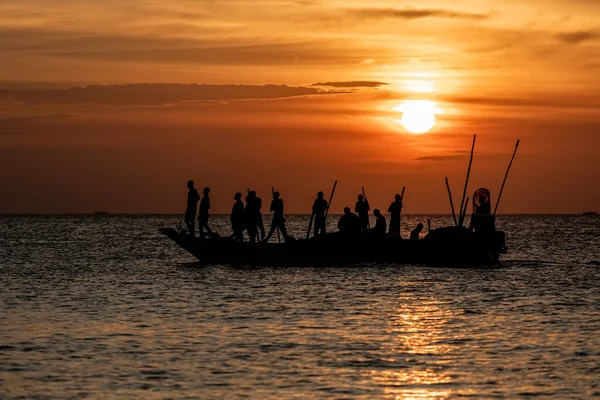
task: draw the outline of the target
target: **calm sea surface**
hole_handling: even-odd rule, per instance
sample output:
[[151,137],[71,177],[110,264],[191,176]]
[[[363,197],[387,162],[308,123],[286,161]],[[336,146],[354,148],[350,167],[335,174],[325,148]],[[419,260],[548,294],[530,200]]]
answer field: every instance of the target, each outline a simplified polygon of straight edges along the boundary
[[[532,397],[559,399],[600,397],[600,216],[500,216],[499,227],[507,231],[510,251],[500,268],[452,269],[389,265],[320,269],[233,268],[224,266],[203,267],[157,232],[158,227],[178,225],[178,216],[0,216],[0,399],[31,398],[308,398],[420,399],[425,398],[509,398]],[[290,216],[288,222],[295,236],[302,236],[308,221],[305,216]],[[402,221],[406,230],[429,217],[409,216]],[[227,230],[227,218],[214,217],[213,224],[224,234]],[[433,216],[432,226],[449,223],[448,217]]]

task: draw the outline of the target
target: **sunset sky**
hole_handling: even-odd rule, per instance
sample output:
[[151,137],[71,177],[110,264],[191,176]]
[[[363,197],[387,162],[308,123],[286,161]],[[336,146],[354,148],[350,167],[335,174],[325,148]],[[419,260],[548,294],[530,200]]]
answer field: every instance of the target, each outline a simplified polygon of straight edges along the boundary
[[[407,186],[405,213],[449,213],[444,177],[448,175],[456,197],[461,197],[473,133],[478,135],[469,194],[482,185],[490,189],[495,199],[517,138],[522,142],[499,211],[505,213],[577,213],[600,208],[600,0],[477,1],[473,0],[399,1],[373,0],[0,0],[0,213],[83,213],[103,210],[118,213],[174,213],[184,211],[187,179],[194,179],[199,187],[212,186],[214,212],[229,212],[234,192],[254,188],[267,199],[272,186],[281,192],[288,212],[308,212],[318,189],[328,192],[335,178],[340,182],[333,213],[352,203],[364,185],[373,207],[386,208],[396,192]],[[435,111],[436,125],[427,133],[413,134],[400,121],[412,105],[422,112]]]

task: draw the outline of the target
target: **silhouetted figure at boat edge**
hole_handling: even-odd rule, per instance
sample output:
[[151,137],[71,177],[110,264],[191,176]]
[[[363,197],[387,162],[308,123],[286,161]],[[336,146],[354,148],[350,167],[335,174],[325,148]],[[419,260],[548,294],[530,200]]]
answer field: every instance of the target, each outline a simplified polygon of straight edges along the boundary
[[245,227],[249,236],[250,243],[255,243],[258,235],[258,222],[259,216],[262,221],[262,216],[260,216],[260,212],[257,208],[257,199],[255,191],[249,191],[246,197],[246,204],[244,214]]
[[206,230],[207,236],[211,238],[212,231],[208,225],[209,215],[209,211],[211,207],[210,202],[209,193],[210,195],[210,188],[206,186],[203,190],[203,196],[200,202],[199,213],[199,228],[200,238],[204,238],[204,230]]
[[326,223],[325,214],[328,208],[328,202],[323,198],[324,194],[321,190],[317,195],[317,199],[315,199],[312,209],[314,216],[314,236],[316,237],[320,235],[326,235]]
[[367,233],[369,222],[369,217],[368,213],[370,210],[370,206],[367,200],[362,194],[358,194],[358,200],[355,206],[355,211],[358,215],[358,217],[360,224],[360,230],[361,234]]
[[344,207],[344,214],[340,218],[338,224],[338,228],[341,234],[345,236],[356,236],[360,235],[361,229],[360,223],[357,214],[351,212],[351,209],[348,207]]
[[263,242],[268,242],[277,229],[279,229],[284,239],[286,239],[287,235],[287,231],[285,226],[284,209],[284,205],[283,201],[280,197],[280,193],[276,191],[273,194],[273,199],[271,203],[270,210],[273,214],[271,226],[269,232]]
[[401,213],[403,205],[402,198],[400,194],[395,194],[395,201],[390,204],[388,211],[391,215],[390,218],[389,233],[401,233]]
[[421,233],[424,227],[425,226],[421,223],[419,223],[412,231],[410,235],[410,240],[413,241],[418,241],[420,237],[420,233]]
[[375,209],[373,213],[376,218],[376,223],[374,227],[369,232],[371,236],[378,237],[384,237],[386,233],[386,219],[381,213],[379,209]]
[[479,205],[476,208],[476,214],[480,215],[484,215],[491,214],[491,205],[486,196],[482,194],[483,195],[480,195],[478,201]]
[[195,237],[195,226],[196,212],[200,198],[198,191],[194,187],[194,180],[189,180],[187,184],[188,190],[189,188],[187,199],[187,206],[184,219],[186,226],[191,237]]
[[261,198],[257,196],[255,191],[250,192],[254,194],[255,202],[256,221],[257,227],[260,233],[260,239],[264,241],[265,235],[265,231],[264,224],[263,222],[261,208],[262,210],[262,200]]
[[233,206],[230,218],[233,234],[232,236],[236,241],[243,242],[244,238],[243,236],[243,232],[245,228],[245,220],[244,205],[241,200],[242,194],[238,192],[234,197],[235,202]]

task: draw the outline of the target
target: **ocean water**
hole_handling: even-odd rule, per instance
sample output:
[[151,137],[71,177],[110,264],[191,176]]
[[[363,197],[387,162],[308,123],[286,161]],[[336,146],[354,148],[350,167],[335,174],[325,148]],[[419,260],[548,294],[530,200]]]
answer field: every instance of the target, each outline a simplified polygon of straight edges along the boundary
[[[500,216],[498,226],[507,231],[509,251],[498,268],[453,269],[392,265],[366,265],[359,267],[311,269],[204,267],[157,232],[158,227],[178,225],[180,216],[2,216],[0,220],[0,399],[111,398],[287,399],[291,398],[380,399],[513,398],[587,399],[600,396],[600,219],[596,216]],[[433,228],[450,222],[447,216],[408,216],[403,219],[404,236],[412,226],[431,218]],[[308,217],[291,215],[288,220],[292,234],[303,237]],[[228,218],[216,216],[212,222],[216,229],[226,234]]]

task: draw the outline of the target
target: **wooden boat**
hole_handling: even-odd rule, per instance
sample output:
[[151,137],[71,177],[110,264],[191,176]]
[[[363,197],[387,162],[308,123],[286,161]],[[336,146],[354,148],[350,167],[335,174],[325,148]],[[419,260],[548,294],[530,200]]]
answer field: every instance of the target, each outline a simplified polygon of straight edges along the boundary
[[192,237],[185,232],[179,232],[172,228],[162,228],[160,231],[205,265],[213,264],[288,267],[305,267],[339,266],[372,263],[415,264],[446,266],[475,266],[492,265],[499,262],[500,254],[506,250],[504,232],[494,231],[490,234],[478,233],[466,228],[446,227],[432,230],[423,240],[413,241],[403,239],[398,235],[389,235],[377,238],[373,237],[347,236],[337,233],[305,240],[288,240],[284,243],[241,243],[229,238],[216,237],[201,239]]
[[588,212],[583,212],[583,215],[598,215],[598,212],[590,211],[586,211]]
[[344,234],[340,232],[309,239],[297,240],[290,238],[283,244],[238,242],[230,238],[221,238],[217,236],[201,239],[190,236],[187,232],[169,228],[160,229],[160,231],[204,264],[214,264],[262,266],[335,266],[370,263],[415,264],[450,266],[480,266],[497,264],[500,260],[500,254],[506,252],[505,233],[495,230],[495,217],[490,214],[490,192],[486,189],[478,189],[473,196],[473,211],[469,228],[456,226],[438,228],[431,231],[422,239],[413,241],[403,239],[397,234],[390,234],[383,236]]
[[[171,228],[164,228],[160,231],[204,264],[219,264],[281,267],[286,266],[333,266],[372,263],[415,264],[450,266],[479,266],[495,264],[500,261],[500,254],[506,252],[505,233],[495,229],[495,216],[506,180],[519,145],[518,140],[508,167],[494,211],[492,213],[490,192],[486,188],[477,189],[472,198],[473,210],[469,228],[463,227],[469,199],[464,199],[468,184],[476,137],[474,137],[467,177],[457,219],[447,178],[446,180],[455,226],[438,228],[431,231],[421,240],[404,240],[398,234],[381,236],[344,234],[340,232],[310,239],[299,240],[289,239],[280,244],[238,242],[230,238],[222,238],[215,236],[209,239],[199,239]],[[337,180],[332,192],[333,197]]]

